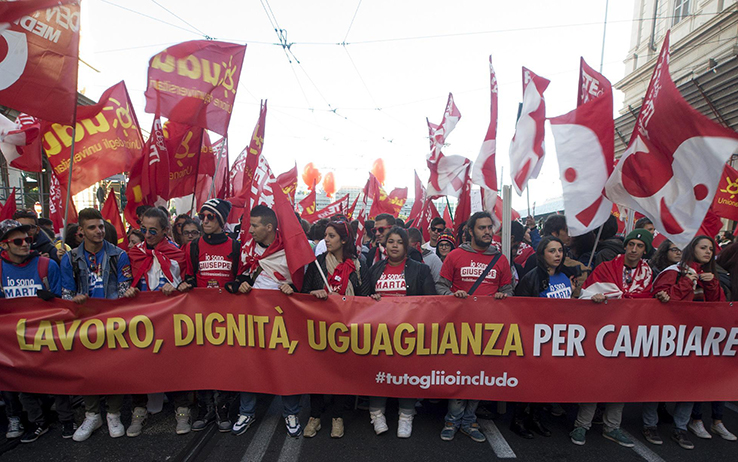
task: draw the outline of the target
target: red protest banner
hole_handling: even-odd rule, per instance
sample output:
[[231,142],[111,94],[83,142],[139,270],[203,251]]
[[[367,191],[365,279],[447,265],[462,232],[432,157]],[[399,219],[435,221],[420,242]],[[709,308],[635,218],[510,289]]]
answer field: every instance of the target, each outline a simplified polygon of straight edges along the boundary
[[[97,104],[90,106],[80,106],[77,110],[74,159],[71,193],[76,194],[95,183],[118,173],[130,170],[134,163],[142,154],[143,142],[136,117],[124,83],[121,81],[104,92]],[[43,147],[61,185],[67,187],[73,131],[73,126],[45,122],[42,127]]]
[[[301,216],[310,223],[313,223],[321,219],[331,217],[338,214],[346,214],[349,208],[349,194],[347,193],[346,195],[322,209],[314,212],[315,213],[310,213],[310,206],[304,210]],[[315,195],[315,189],[311,194]]]
[[230,43],[207,40],[195,40],[174,45],[152,57],[149,64],[145,112],[160,114],[179,123],[205,128],[226,137],[235,98],[246,46]]
[[734,368],[738,339],[734,310],[728,303],[682,302],[663,304],[655,300],[613,300],[597,306],[586,300],[546,300],[512,297],[501,301],[485,297],[465,300],[441,296],[384,298],[379,302],[363,297],[330,297],[325,302],[300,293],[288,297],[277,291],[253,290],[249,295],[233,295],[213,289],[196,289],[189,293],[168,297],[158,292],[143,292],[132,300],[90,300],[82,307],[69,301],[22,298],[0,302],[0,382],[2,390],[66,394],[118,394],[200,389],[238,390],[277,394],[324,393],[423,398],[453,398],[532,402],[732,401],[738,398],[738,369]]

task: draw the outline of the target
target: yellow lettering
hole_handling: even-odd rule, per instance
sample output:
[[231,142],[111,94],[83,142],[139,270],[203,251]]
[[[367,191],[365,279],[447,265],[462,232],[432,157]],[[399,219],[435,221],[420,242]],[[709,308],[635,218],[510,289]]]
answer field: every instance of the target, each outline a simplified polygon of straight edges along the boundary
[[45,345],[50,351],[57,351],[58,349],[54,341],[52,326],[50,321],[44,320],[45,321],[40,321],[38,329],[35,335],[34,342],[35,345],[39,352]]
[[484,327],[485,331],[492,330],[492,332],[483,352],[482,355],[489,356],[499,356],[502,354],[502,350],[493,348],[497,341],[504,327],[504,324],[498,323],[485,323]]
[[[130,320],[129,333],[131,339],[131,343],[138,348],[147,348],[153,342],[154,336],[154,329],[153,324],[149,318],[143,315],[137,315]],[[145,332],[145,336],[143,340],[140,339],[138,329],[139,324],[143,324]]]
[[375,337],[372,351],[372,355],[377,356],[380,351],[384,351],[386,355],[390,356],[393,355],[392,347],[387,325],[384,323],[380,323],[377,327],[377,331]]
[[416,341],[414,337],[408,335],[405,339],[405,346],[403,346],[403,333],[407,332],[410,334],[415,332],[415,328],[409,323],[400,323],[394,333],[394,346],[399,355],[406,356],[411,355],[414,349]]
[[[80,334],[79,332],[80,341],[85,347],[91,350],[96,350],[102,347],[105,341],[104,330],[104,326],[102,321],[98,319],[90,319],[81,324],[80,330]],[[93,343],[90,339],[90,328],[94,325],[96,338]]]
[[327,345],[326,332],[326,321],[319,321],[318,325],[319,329],[318,335],[316,337],[315,328],[315,322],[309,318],[307,321],[308,336],[308,340],[309,346],[313,349],[318,351],[322,351],[326,349]]
[[503,350],[503,355],[508,356],[511,351],[515,352],[516,356],[524,356],[523,347],[518,324],[510,324],[509,330]]
[[76,318],[71,324],[68,331],[63,321],[56,321],[57,331],[58,337],[61,343],[62,347],[65,351],[70,351],[72,348],[75,334],[81,323],[82,322]]
[[209,343],[216,345],[220,345],[224,342],[226,338],[225,332],[226,328],[221,326],[213,328],[213,322],[223,323],[225,320],[221,314],[217,313],[211,313],[206,317],[205,324],[205,335]]
[[447,323],[445,326],[438,353],[439,355],[443,355],[447,350],[451,350],[452,354],[457,355],[459,354],[459,350],[455,327],[453,323]]
[[474,323],[474,332],[472,333],[469,323],[462,323],[461,328],[461,354],[466,355],[470,346],[474,355],[480,355],[481,351],[482,337],[481,323]]
[[328,339],[331,349],[338,353],[343,353],[347,351],[349,347],[348,338],[344,335],[339,337],[341,341],[337,342],[337,338],[336,332],[340,330],[341,332],[345,333],[349,331],[349,330],[345,324],[338,322],[334,322],[336,323],[332,323],[328,331]]
[[[190,344],[194,338],[194,324],[191,318],[184,314],[173,314],[174,326],[175,346],[184,346]],[[186,335],[183,337],[183,324],[186,328]]]
[[121,346],[121,348],[130,348],[124,336],[126,328],[126,323],[124,319],[119,317],[115,317],[106,319],[106,335],[108,342],[108,349],[116,349],[116,340]]
[[351,347],[353,352],[358,355],[365,355],[369,353],[371,348],[371,324],[368,323],[362,324],[363,328],[363,346],[359,346],[360,342],[359,335],[359,325],[355,323],[350,325],[351,333]]

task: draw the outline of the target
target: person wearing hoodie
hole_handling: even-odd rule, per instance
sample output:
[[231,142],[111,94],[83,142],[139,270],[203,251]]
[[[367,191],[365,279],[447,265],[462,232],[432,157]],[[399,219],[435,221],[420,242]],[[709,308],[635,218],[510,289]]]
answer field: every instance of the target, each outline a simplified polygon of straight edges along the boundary
[[[185,264],[185,253],[168,239],[167,233],[170,229],[169,218],[160,208],[150,208],[142,215],[140,231],[145,237],[145,241],[129,249],[129,256],[132,265],[133,279],[132,285],[123,295],[128,298],[132,298],[142,291],[154,291],[159,290],[167,296],[177,292],[176,288],[181,281],[181,274]],[[190,416],[190,409],[194,404],[194,393],[189,391],[179,391],[171,393],[175,408],[176,434],[186,434],[191,431]],[[126,432],[128,437],[135,437],[141,434],[142,430],[148,419],[148,394],[133,394],[132,399],[132,421]]]
[[[493,244],[494,226],[491,214],[487,212],[477,212],[470,217],[467,224],[471,239],[469,243],[462,244],[445,258],[436,288],[439,295],[452,295],[458,298],[467,298],[472,288],[488,267],[492,266],[473,293],[482,296],[492,296],[496,299],[501,299],[513,294],[512,275],[510,264],[507,258],[500,253]],[[476,442],[485,442],[486,438],[476,421],[476,410],[480,401],[475,400],[449,399],[448,411],[445,417],[445,424],[440,437],[445,441],[451,441],[459,430]]]
[[[37,251],[31,250],[31,241],[29,227],[15,220],[3,220],[0,224],[0,259],[0,283],[2,290],[0,297],[6,299],[25,297],[36,297],[47,299],[61,296],[61,277],[59,267],[55,261],[39,255]],[[8,438],[20,437],[21,443],[29,443],[35,441],[49,430],[51,420],[42,406],[44,395],[32,393],[13,393],[3,392],[8,420]],[[56,411],[62,424],[62,434],[64,438],[71,438],[75,431],[74,414],[70,396],[54,395]],[[20,410],[17,402],[21,403],[28,416],[29,428],[22,432],[23,428],[20,422]]]
[[616,236],[618,228],[617,219],[614,215],[610,215],[608,219],[602,226],[602,232],[598,243],[592,266],[593,271],[599,264],[604,262],[614,260],[617,256],[625,253],[624,243]]
[[14,212],[13,219],[24,225],[29,227],[28,234],[32,240],[31,251],[35,251],[42,256],[50,258],[58,264],[60,263],[60,259],[57,253],[57,250],[52,241],[45,232],[41,231],[36,213],[31,210],[22,209]]

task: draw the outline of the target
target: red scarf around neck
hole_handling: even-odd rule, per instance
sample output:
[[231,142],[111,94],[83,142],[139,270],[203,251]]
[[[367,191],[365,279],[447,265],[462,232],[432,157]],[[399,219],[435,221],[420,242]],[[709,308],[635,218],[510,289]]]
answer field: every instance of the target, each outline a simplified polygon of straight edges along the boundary
[[356,269],[356,267],[353,259],[350,258],[337,265],[335,270],[328,278],[328,283],[331,289],[342,295],[345,295],[347,286],[349,282],[350,276]]
[[269,247],[260,256],[256,252],[256,246],[259,245],[252,237],[244,246],[242,250],[242,256],[238,273],[242,274],[246,273],[251,274],[258,269],[260,260],[268,257],[284,249],[284,245],[282,241],[279,233],[277,233],[275,239]]
[[168,239],[164,239],[153,249],[148,248],[145,242],[140,243],[131,249],[128,253],[132,266],[134,277],[132,287],[136,287],[141,278],[151,269],[155,258],[157,259],[165,276],[170,281],[174,280],[171,271],[171,262],[174,261],[178,262],[180,269],[184,269],[185,261],[185,256],[184,252],[173,244]]

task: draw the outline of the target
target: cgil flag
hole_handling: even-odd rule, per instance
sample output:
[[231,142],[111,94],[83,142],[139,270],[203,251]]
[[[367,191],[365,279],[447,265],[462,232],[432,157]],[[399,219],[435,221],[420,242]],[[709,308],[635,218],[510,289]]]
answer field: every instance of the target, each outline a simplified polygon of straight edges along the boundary
[[523,100],[521,114],[516,124],[515,133],[509,149],[512,183],[519,196],[525,189],[530,178],[537,178],[543,163],[545,153],[544,144],[545,100],[543,95],[550,82],[546,79],[538,76],[523,66],[522,70],[523,82]]
[[579,106],[567,114],[549,119],[554,136],[562,186],[566,220],[570,236],[579,236],[595,229],[604,223],[610,215],[613,203],[603,196],[605,185],[613,169],[614,159],[614,143],[613,96],[611,84],[606,78],[589,67],[582,57],[580,61],[580,73],[578,99]]
[[678,246],[684,248],[696,234],[706,215],[715,195],[726,162],[738,147],[738,134],[713,122],[690,106],[680,94],[669,73],[669,32],[666,36],[628,146],[606,185],[607,197],[614,202],[641,211],[653,222],[656,228]]

